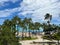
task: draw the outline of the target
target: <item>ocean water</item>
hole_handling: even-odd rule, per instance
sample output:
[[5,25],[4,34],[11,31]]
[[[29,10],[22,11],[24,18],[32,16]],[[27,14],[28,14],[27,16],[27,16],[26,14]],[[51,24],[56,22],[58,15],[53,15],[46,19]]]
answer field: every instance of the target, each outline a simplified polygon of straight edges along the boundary
[[[17,27],[16,30],[19,30],[17,31],[22,32],[23,29],[21,27]],[[36,31],[39,32],[43,32],[43,28],[40,28],[40,30],[34,30],[35,33]],[[30,32],[33,32],[33,30],[30,30]],[[27,33],[29,30],[28,28]],[[26,30],[23,31],[26,32]]]

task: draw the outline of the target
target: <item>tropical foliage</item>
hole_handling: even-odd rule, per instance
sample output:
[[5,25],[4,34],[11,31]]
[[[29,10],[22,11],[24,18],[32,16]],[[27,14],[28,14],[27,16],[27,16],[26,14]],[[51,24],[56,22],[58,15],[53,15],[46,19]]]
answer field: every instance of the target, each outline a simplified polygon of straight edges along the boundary
[[[41,26],[44,30],[45,34],[48,34],[47,36],[45,35],[43,36],[46,36],[48,38],[50,37],[50,39],[58,40],[58,44],[60,39],[60,33],[59,35],[60,31],[60,25],[58,26],[54,24],[51,24],[52,17],[53,16],[48,13],[46,14],[44,19],[48,21],[46,21],[47,23],[33,22],[31,18],[26,18],[22,19],[17,16],[16,16],[11,19],[12,20],[6,19],[2,25],[0,25],[0,45],[20,45],[19,40],[19,34],[18,36],[19,33],[18,26],[23,29],[21,29],[22,31],[22,40],[26,38],[31,39],[31,33],[30,35],[32,29],[33,33],[35,29],[36,31],[41,29],[40,28]],[[25,29],[27,33],[28,32],[29,35],[28,38],[26,32],[24,37],[24,31]],[[38,32],[37,31],[37,33],[38,33]]]

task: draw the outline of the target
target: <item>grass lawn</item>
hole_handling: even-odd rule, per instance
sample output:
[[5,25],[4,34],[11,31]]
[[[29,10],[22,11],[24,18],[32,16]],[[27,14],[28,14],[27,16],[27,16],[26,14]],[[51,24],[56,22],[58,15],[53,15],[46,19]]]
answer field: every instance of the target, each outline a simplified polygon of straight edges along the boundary
[[33,38],[35,37],[23,37],[25,38],[20,38],[20,40],[33,40],[37,39],[37,37]]

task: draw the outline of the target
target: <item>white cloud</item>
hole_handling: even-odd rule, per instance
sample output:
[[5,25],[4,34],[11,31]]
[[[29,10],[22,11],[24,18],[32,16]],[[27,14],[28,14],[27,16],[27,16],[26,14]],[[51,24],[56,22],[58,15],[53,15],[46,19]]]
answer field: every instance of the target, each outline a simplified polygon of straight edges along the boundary
[[31,18],[35,21],[44,21],[43,18],[44,20],[44,16],[46,13],[50,13],[53,17],[53,19],[56,18],[57,21],[58,20],[60,19],[57,19],[59,16],[58,16],[60,12],[60,1],[58,0],[45,0],[47,1],[43,0],[23,0],[22,4],[21,2],[21,7],[23,7],[23,9],[21,10],[23,10],[22,14],[30,13],[34,13],[32,14],[33,18]]
[[7,17],[13,14],[13,13],[18,11],[18,8],[16,8],[12,9],[8,10],[8,9],[0,11],[0,17]]
[[23,0],[23,3],[27,4],[31,4],[35,2],[35,0]]
[[4,6],[4,3],[10,1],[14,3],[19,0],[0,0],[0,6]]
[[14,3],[20,0],[8,0]]
[[0,3],[7,2],[9,1],[14,2],[19,1],[17,0],[0,0]]
[[[22,0],[24,1],[20,4],[21,6],[20,7],[8,10],[8,9],[1,11],[0,12],[0,17],[5,17],[10,16],[12,13],[21,11],[23,11],[18,14],[18,15],[22,14],[23,16],[27,16],[27,14],[32,14],[32,17],[34,18],[32,18],[34,22],[39,21],[39,22],[43,22],[44,20],[44,16],[46,13],[50,13],[53,17],[53,20],[58,20],[60,23],[59,19],[56,18],[60,17],[57,15],[60,14],[60,1],[58,0],[45,0],[47,1],[43,0]],[[9,1],[16,2],[18,0],[0,0],[1,3],[0,4],[1,6],[4,2]],[[1,15],[2,15],[3,16],[1,16]],[[57,21],[57,23],[58,23],[58,22]]]

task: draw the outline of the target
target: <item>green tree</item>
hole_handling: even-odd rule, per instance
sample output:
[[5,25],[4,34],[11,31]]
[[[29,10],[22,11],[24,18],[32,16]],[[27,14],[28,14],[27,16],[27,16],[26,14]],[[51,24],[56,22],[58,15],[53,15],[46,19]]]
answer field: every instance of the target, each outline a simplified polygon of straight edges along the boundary
[[37,34],[37,29],[39,32],[41,24],[39,22],[35,22],[35,29]]
[[32,20],[33,19],[29,18],[27,23],[29,24],[27,24],[29,31],[28,30],[29,34],[29,38],[31,38],[30,31],[30,30],[29,26],[32,21]]
[[7,19],[8,20],[5,20],[1,28],[2,28],[1,32],[0,33],[0,45],[19,45],[19,38],[17,38],[15,34],[11,29],[11,21]]
[[60,39],[60,32],[59,32],[55,34],[54,35],[53,37],[55,38],[53,39],[58,41],[58,45],[60,45],[59,41]]
[[12,24],[11,22],[12,26],[12,30],[17,31],[17,37],[19,33],[19,31],[17,28],[19,27],[16,26],[20,26],[21,22],[21,20],[18,16],[14,16],[16,17],[13,17],[12,21],[11,19]]
[[26,31],[28,31],[29,33],[29,37],[31,37],[30,34],[30,31],[29,26],[32,21],[32,19],[30,18],[25,18],[24,21],[24,23]]
[[[35,25],[32,21],[29,26],[29,29],[34,32],[35,28]],[[31,36],[33,36],[32,34]]]
[[22,41],[24,38],[24,31],[26,27],[25,26],[23,21],[22,20],[20,26],[22,29]]
[[28,22],[27,24],[28,20],[27,18],[24,18],[23,22],[25,27],[26,32],[25,33],[25,37],[27,37],[27,33],[26,33],[28,30],[28,24],[27,26]]
[[48,25],[52,19],[52,15],[51,15],[48,13],[46,14],[44,19],[47,20]]
[[[51,15],[48,13],[46,14],[44,19],[47,20],[47,24],[46,24],[47,26],[44,27],[44,29],[47,33],[50,33],[51,30],[51,25],[50,23],[52,19],[52,15]],[[48,24],[48,25],[47,24]],[[46,28],[46,29],[45,29]]]

